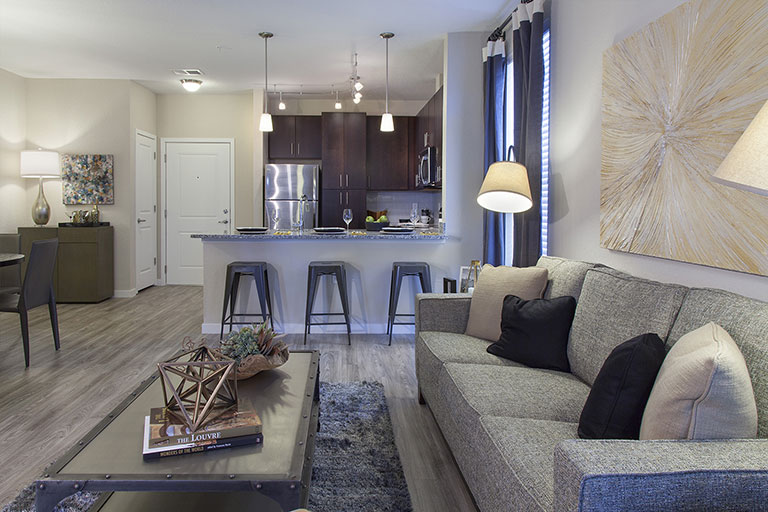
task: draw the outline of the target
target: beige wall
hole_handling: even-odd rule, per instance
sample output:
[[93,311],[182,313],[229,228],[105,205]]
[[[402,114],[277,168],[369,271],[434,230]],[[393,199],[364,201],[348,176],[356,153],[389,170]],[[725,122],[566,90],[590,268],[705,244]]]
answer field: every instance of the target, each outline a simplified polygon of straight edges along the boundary
[[[600,262],[643,277],[693,286],[703,286],[727,289],[745,295],[768,300],[768,278],[662,259],[611,251],[600,248],[599,235],[600,203],[602,54],[605,49],[681,4],[681,0],[648,0],[643,2],[631,0],[586,0],[579,2],[556,2],[552,9],[551,56],[552,67],[551,114],[551,168],[552,172],[551,199],[550,254]],[[756,219],[758,223],[767,219]]]
[[228,95],[184,94],[159,95],[157,100],[158,138],[233,138],[235,142],[235,178],[234,221],[235,225],[253,225],[256,220],[254,212],[254,94],[249,91],[245,93]]
[[0,233],[15,233],[17,227],[31,223],[31,205],[27,208],[25,188],[31,183],[24,183],[34,181],[21,178],[19,172],[20,151],[26,148],[26,90],[25,79],[12,73],[0,69]]

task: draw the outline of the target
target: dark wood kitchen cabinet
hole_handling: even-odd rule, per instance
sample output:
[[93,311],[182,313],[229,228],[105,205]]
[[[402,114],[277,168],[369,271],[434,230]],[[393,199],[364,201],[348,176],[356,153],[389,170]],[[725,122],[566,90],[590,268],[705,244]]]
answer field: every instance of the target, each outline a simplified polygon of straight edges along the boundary
[[322,120],[320,116],[284,116],[274,115],[273,120],[273,131],[268,134],[268,152],[270,160],[298,159],[305,160],[318,160],[322,158]]
[[364,113],[343,113],[331,112],[322,114],[322,189],[365,189],[367,185],[366,172],[366,117]]
[[380,132],[381,116],[367,116],[367,151],[366,168],[368,179],[368,190],[408,190],[410,181],[409,177],[415,164],[410,161],[417,157],[411,155],[411,128],[416,118],[400,116],[394,116],[394,132]]
[[320,225],[325,227],[346,226],[343,220],[343,210],[347,208],[351,208],[353,215],[353,219],[350,224],[350,228],[361,229],[365,227],[366,207],[366,191],[358,189],[352,190],[330,189],[323,189],[321,199],[321,206]]
[[416,187],[417,161],[419,152],[426,146],[434,146],[436,150],[437,165],[442,167],[443,137],[442,131],[443,115],[443,88],[441,87],[430,99],[424,106],[417,115],[415,133],[411,138],[411,142],[414,146],[413,159],[413,165],[409,185],[411,189]]

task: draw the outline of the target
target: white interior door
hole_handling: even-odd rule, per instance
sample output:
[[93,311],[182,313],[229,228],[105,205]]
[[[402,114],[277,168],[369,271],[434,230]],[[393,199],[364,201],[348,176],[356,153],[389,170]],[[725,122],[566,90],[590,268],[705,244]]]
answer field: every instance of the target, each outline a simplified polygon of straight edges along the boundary
[[201,240],[189,236],[198,233],[212,234],[217,233],[230,234],[231,204],[232,142],[166,142],[165,150],[166,160],[167,233],[167,284],[203,285],[203,252]]
[[136,285],[138,291],[155,284],[157,276],[157,190],[156,139],[154,135],[137,132],[135,150],[136,180]]

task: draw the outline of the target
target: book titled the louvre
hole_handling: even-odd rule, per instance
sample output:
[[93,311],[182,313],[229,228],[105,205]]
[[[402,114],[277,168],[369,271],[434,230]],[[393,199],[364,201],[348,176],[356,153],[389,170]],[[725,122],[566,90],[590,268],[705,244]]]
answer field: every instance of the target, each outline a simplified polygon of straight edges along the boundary
[[149,447],[165,447],[210,441],[219,441],[223,439],[262,434],[262,423],[257,413],[249,410],[229,411],[216,418],[198,430],[194,432],[163,408],[152,408],[150,412],[149,433]]

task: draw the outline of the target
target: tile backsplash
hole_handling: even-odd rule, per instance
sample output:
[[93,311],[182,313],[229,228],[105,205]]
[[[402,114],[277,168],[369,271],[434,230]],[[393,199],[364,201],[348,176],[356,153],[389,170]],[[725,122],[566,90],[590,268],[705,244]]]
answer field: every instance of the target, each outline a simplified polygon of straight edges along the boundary
[[388,210],[388,216],[392,224],[396,224],[401,219],[409,219],[412,203],[417,203],[420,213],[423,208],[431,210],[432,224],[437,224],[438,216],[438,212],[441,200],[441,195],[440,191],[369,191],[367,194],[367,209],[374,211]]

